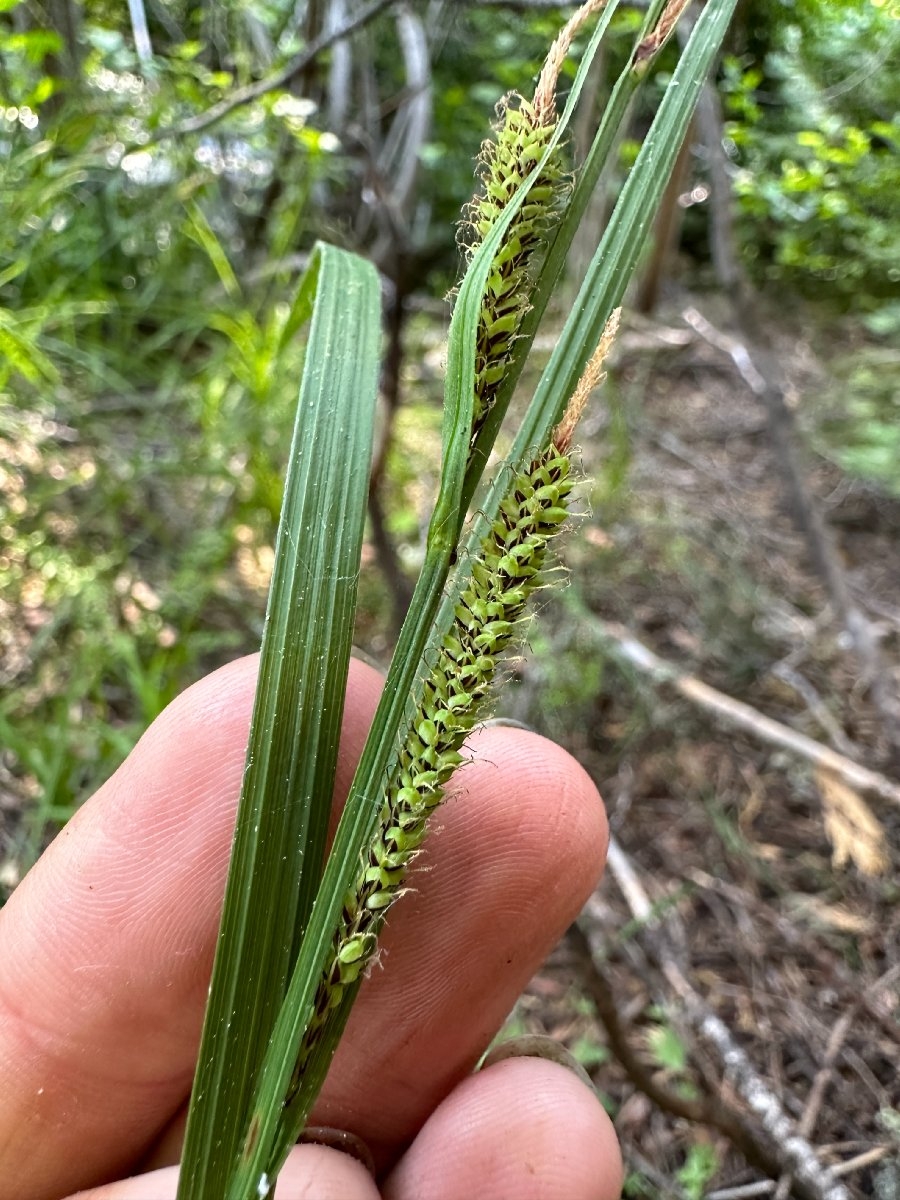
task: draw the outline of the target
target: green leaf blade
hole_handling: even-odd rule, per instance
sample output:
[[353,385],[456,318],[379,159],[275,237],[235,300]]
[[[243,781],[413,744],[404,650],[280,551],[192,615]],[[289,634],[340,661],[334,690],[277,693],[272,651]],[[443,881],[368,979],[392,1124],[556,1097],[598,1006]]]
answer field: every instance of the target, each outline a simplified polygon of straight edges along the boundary
[[311,309],[312,321],[288,469],[235,842],[179,1187],[179,1200],[211,1200],[223,1196],[244,1131],[248,1101],[321,875],[349,660],[373,432],[380,329],[380,284],[371,264],[324,244],[318,248],[296,299],[300,318]]

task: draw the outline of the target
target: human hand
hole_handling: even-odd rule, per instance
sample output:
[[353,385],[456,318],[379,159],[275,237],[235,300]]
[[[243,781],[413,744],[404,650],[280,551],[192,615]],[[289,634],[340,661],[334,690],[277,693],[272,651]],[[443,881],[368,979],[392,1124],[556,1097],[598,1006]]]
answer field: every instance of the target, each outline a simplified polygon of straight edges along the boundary
[[[278,1181],[277,1200],[466,1200],[479,1195],[494,1200],[615,1200],[622,1173],[614,1133],[598,1101],[573,1073],[543,1059],[509,1059],[471,1075],[473,1066],[519,994],[594,887],[605,852],[606,824],[599,798],[585,774],[562,750],[533,734],[491,726],[469,740],[473,761],[461,769],[435,819],[408,893],[391,909],[380,962],[363,986],[312,1121],[352,1132],[372,1148],[379,1184],[358,1160],[317,1144],[296,1146]],[[190,688],[157,720],[116,774],[79,810],[0,914],[0,1200],[58,1200],[79,1188],[94,1187],[79,1200],[175,1200],[182,1129],[205,1005],[256,678],[256,657],[235,662]],[[352,662],[335,795],[346,795],[382,682],[375,671]]]

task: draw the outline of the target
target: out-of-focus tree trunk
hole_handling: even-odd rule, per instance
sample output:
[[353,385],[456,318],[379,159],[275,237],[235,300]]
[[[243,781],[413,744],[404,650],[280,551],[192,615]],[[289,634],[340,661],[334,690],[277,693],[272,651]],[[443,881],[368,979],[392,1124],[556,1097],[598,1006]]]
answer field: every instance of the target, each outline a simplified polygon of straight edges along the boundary
[[[303,28],[303,39],[307,45],[315,41],[324,31],[326,25],[328,5],[325,0],[308,0]],[[322,62],[314,59],[298,75],[292,83],[292,90],[296,95],[311,96],[318,93],[321,87],[324,71]],[[341,23],[336,20],[335,27]]]
[[660,291],[679,239],[683,221],[684,210],[679,200],[684,192],[689,180],[695,126],[693,121],[688,130],[662,198],[653,227],[653,247],[639,283],[636,307],[641,313],[648,314],[654,310],[658,302]]
[[48,73],[64,83],[64,88],[51,97],[44,107],[45,113],[52,115],[58,112],[67,99],[76,96],[81,89],[81,73],[83,53],[80,41],[81,19],[81,9],[75,0],[45,0],[45,9],[52,29],[61,37],[60,51],[49,54],[45,60]]

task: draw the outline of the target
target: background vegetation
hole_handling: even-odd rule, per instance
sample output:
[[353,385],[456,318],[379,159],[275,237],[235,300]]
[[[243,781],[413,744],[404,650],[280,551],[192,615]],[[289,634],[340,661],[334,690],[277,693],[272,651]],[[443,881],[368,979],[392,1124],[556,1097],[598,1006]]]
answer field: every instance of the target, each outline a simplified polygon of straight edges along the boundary
[[[623,652],[617,622],[688,673],[887,777],[898,772],[900,429],[896,380],[900,357],[900,98],[898,9],[886,0],[745,0],[720,67],[717,96],[696,122],[629,317],[601,409],[585,428],[586,517],[569,541],[570,587],[551,594],[509,695],[508,710],[570,745],[604,789],[621,849],[666,922],[662,932],[632,918],[614,884],[599,893],[589,921],[607,948],[588,962],[571,940],[522,1001],[516,1022],[562,1036],[597,1075],[630,1153],[629,1194],[695,1197],[772,1172],[770,1138],[728,1089],[665,972],[673,960],[728,1026],[827,1166],[871,1156],[842,1178],[858,1194],[898,1195],[897,920],[897,803],[849,795],[749,728],[735,736],[636,668]],[[565,9],[542,3],[290,4],[148,4],[145,28],[128,24],[124,5],[0,1],[0,721],[0,873],[9,890],[49,836],[112,770],[171,696],[202,673],[258,644],[302,347],[291,324],[294,289],[311,242],[319,236],[369,253],[382,273],[385,299],[384,452],[376,466],[358,642],[378,659],[386,656],[418,559],[436,463],[446,290],[457,269],[454,221],[472,190],[472,161],[500,95],[531,80]],[[625,8],[594,84],[599,107],[638,15]],[[730,1104],[750,1130],[748,1143],[714,1115]],[[590,217],[595,231],[618,181],[612,178]],[[812,1186],[783,1174],[781,1195]],[[351,37],[316,48],[359,19]]]

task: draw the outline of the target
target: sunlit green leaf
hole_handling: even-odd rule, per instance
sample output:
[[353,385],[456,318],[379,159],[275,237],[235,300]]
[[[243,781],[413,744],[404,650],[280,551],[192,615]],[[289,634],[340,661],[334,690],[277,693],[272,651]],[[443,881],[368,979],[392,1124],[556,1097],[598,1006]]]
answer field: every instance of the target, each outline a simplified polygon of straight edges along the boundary
[[362,260],[329,246],[318,246],[297,298],[297,305],[312,318],[285,491],[231,868],[179,1184],[179,1200],[209,1200],[222,1194],[246,1125],[247,1104],[319,880],[332,792],[351,641],[372,440],[379,337],[379,283],[374,269]]

